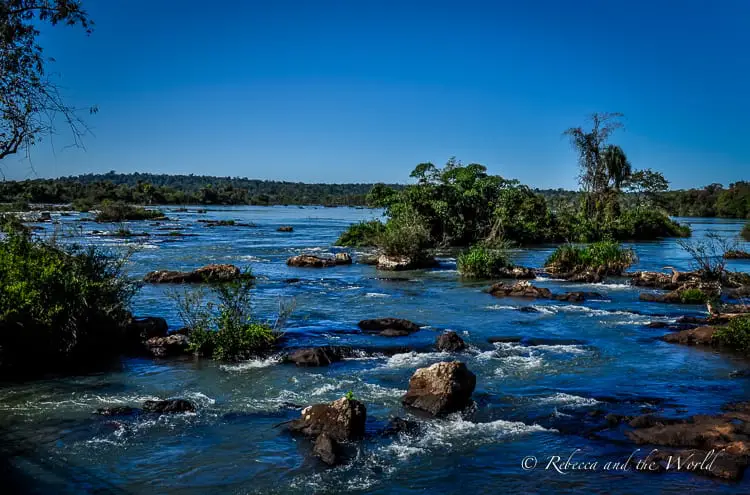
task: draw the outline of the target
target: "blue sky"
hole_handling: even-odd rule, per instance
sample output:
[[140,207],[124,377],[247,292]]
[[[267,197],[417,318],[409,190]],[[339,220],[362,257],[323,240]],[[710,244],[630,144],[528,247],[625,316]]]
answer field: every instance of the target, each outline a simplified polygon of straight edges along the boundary
[[86,140],[87,151],[68,149],[64,133],[34,148],[31,163],[12,158],[3,163],[7,178],[46,177],[113,170],[127,172],[187,173],[317,182],[405,182],[412,167],[423,160],[443,164],[450,156],[487,165],[490,171],[538,187],[575,187],[576,157],[561,133],[595,111],[625,112],[627,128],[612,140],[624,148],[635,168],[660,169],[677,188],[750,179],[750,97],[750,3],[745,0],[699,1],[525,1],[521,2],[305,1],[243,2],[91,0],[84,2],[97,26],[91,37],[68,27],[45,29],[42,40],[66,96],[78,106],[99,105],[99,114],[86,118],[95,135]]

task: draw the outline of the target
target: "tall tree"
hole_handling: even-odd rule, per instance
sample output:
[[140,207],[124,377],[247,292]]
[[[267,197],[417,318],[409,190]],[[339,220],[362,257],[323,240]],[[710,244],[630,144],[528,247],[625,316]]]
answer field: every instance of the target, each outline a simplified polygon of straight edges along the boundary
[[622,149],[616,145],[608,145],[605,149],[602,158],[611,187],[618,192],[631,175],[632,171],[631,165]]
[[75,109],[64,102],[56,86],[47,75],[46,67],[50,61],[43,56],[43,50],[38,41],[40,23],[48,22],[52,25],[62,24],[81,27],[90,34],[93,24],[78,0],[0,0],[0,159],[24,151],[28,154],[30,147],[42,138],[55,132],[56,124],[64,122],[71,132],[74,145],[81,145],[81,139],[87,130],[84,123],[78,117]]

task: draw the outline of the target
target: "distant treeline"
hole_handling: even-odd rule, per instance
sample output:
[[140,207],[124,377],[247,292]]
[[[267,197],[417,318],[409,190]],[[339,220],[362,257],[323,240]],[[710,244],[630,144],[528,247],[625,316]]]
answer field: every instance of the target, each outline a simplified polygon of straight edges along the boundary
[[[124,174],[110,172],[106,174],[88,174],[72,177],[0,182],[0,203],[80,203],[92,205],[108,200],[139,204],[267,205],[281,205],[285,204],[343,206],[367,206],[367,196],[375,184],[358,183],[340,184],[314,184],[227,177],[138,173]],[[655,194],[653,201],[672,215],[705,217],[750,218],[750,182],[740,181],[725,188],[720,184],[712,184],[701,189],[676,190]],[[543,196],[554,211],[580,200],[580,192],[557,189],[534,190]],[[636,203],[638,199],[636,193],[629,193],[624,201]],[[391,184],[387,186],[397,190],[406,186],[399,184]]]

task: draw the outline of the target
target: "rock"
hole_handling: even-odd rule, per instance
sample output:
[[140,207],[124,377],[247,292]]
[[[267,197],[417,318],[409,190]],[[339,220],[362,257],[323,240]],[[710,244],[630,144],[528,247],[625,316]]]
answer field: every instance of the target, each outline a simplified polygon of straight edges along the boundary
[[179,333],[177,333],[164,337],[154,337],[147,340],[145,344],[148,351],[155,357],[165,357],[182,355],[189,352],[189,340],[187,336]]
[[344,397],[327,404],[317,404],[304,408],[300,418],[291,422],[287,427],[293,432],[315,437],[322,434],[326,434],[336,441],[356,440],[363,437],[365,431],[366,409],[362,402]]
[[96,414],[107,416],[127,416],[135,414],[139,410],[128,406],[113,406],[111,407],[100,408],[96,410]]
[[125,336],[126,340],[130,346],[139,346],[148,340],[155,337],[165,337],[168,332],[168,325],[165,319],[160,317],[131,317],[130,321],[126,324],[125,331]]
[[744,285],[734,289],[727,289],[726,294],[727,298],[732,299],[742,299],[750,297],[750,285]]
[[686,282],[700,282],[701,278],[697,272],[680,272],[672,268],[672,274],[668,274],[659,272],[653,272],[643,271],[623,274],[631,279],[631,284],[640,287],[654,288],[671,291],[677,289]]
[[335,260],[330,258],[324,258],[316,256],[303,254],[291,257],[287,261],[288,266],[298,267],[317,268],[331,267],[336,265]]
[[745,251],[739,250],[728,250],[723,254],[724,259],[750,259],[750,253]]
[[381,436],[391,436],[399,434],[399,433],[412,434],[419,432],[421,428],[420,424],[418,422],[400,418],[398,417],[391,417],[387,425],[380,433]]
[[408,320],[396,318],[376,318],[378,319],[361,320],[358,324],[359,328],[365,332],[376,333],[382,336],[396,337],[397,336],[407,336],[420,330],[420,326],[415,323]]
[[334,257],[334,261],[336,265],[345,265],[352,264],[352,260],[351,256],[347,253],[343,252],[337,252]]
[[451,352],[457,352],[465,349],[466,345],[465,343],[457,333],[453,331],[448,331],[438,336],[436,346],[438,351]]
[[167,400],[161,400],[157,401],[149,400],[144,402],[143,409],[145,412],[160,413],[174,413],[195,412],[196,408],[192,403],[184,399],[169,399]]
[[358,258],[358,263],[361,264],[369,265],[373,265],[373,266],[378,264],[378,256],[373,254],[366,254],[364,255],[359,255]]
[[514,267],[504,268],[500,269],[494,278],[502,278],[524,280],[535,279],[536,275],[535,270],[531,268],[519,266],[512,266]]
[[[659,450],[651,455],[650,459],[659,463],[663,472],[670,471],[681,471],[699,475],[734,481],[742,479],[747,463],[747,458],[726,454],[722,452],[713,452],[694,449],[689,450],[669,451]],[[677,467],[677,459],[680,459],[680,468]]]
[[[674,303],[677,304],[703,304],[708,300],[719,297],[721,293],[721,287],[718,283],[708,282],[686,282],[675,289],[667,293],[653,293],[645,292],[640,294],[639,299],[645,302]],[[694,291],[697,290],[701,291],[705,300],[697,302],[689,299],[685,301],[684,297],[686,291]]]
[[155,271],[149,273],[144,277],[144,281],[148,283],[205,283],[228,282],[241,278],[243,276],[239,268],[233,265],[225,264],[212,264],[197,269],[191,272],[187,272],[163,270]]
[[339,463],[339,459],[338,455],[339,449],[338,443],[326,433],[321,433],[316,439],[313,448],[313,454],[319,458],[326,464],[330,466],[333,466]]
[[532,306],[523,306],[516,308],[517,311],[527,313],[538,313],[541,311],[540,310]]
[[292,226],[281,226],[277,228],[278,233],[279,232],[293,232],[293,230],[294,230]]
[[405,405],[437,415],[449,414],[463,409],[470,404],[472,394],[476,385],[476,376],[468,370],[465,364],[457,361],[437,363],[429,367],[417,369],[410,379],[408,392],[403,396],[402,401]]
[[711,345],[712,343],[714,333],[717,331],[717,328],[712,326],[704,326],[696,328],[685,330],[666,335],[662,339],[664,342],[675,343],[686,345]]
[[327,366],[333,363],[341,360],[341,354],[335,351],[335,349],[328,347],[318,347],[314,348],[304,349],[297,350],[287,355],[284,360],[293,363],[297,366],[302,367],[314,367]]
[[414,270],[418,269],[431,268],[437,266],[438,262],[433,257],[419,258],[413,258],[405,256],[394,256],[382,255],[378,257],[376,268],[381,270],[394,271]]
[[581,302],[590,297],[601,297],[601,294],[590,292],[569,292],[561,294],[554,294],[548,289],[531,285],[528,281],[521,281],[511,285],[500,282],[493,285],[489,288],[488,292],[495,297],[511,297],[533,299],[547,299],[572,302]]
[[667,322],[659,321],[651,321],[653,322],[649,322],[646,326],[648,328],[660,329],[665,328],[667,328],[671,325]]

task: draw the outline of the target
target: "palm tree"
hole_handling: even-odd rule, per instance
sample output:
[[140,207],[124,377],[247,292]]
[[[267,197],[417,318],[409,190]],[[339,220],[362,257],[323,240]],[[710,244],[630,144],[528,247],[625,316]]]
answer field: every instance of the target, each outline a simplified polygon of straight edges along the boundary
[[601,158],[609,180],[616,191],[620,191],[621,187],[631,175],[632,169],[631,165],[622,149],[616,145],[609,145],[603,150]]

